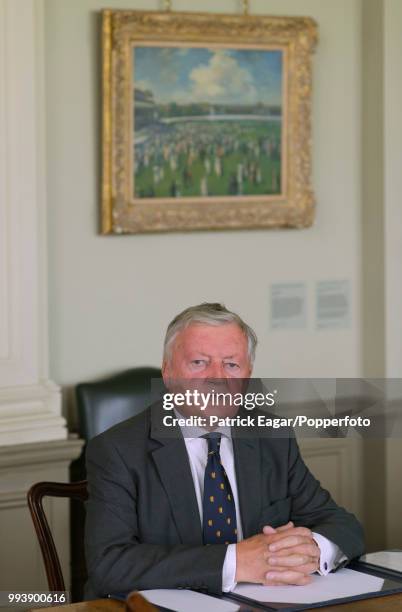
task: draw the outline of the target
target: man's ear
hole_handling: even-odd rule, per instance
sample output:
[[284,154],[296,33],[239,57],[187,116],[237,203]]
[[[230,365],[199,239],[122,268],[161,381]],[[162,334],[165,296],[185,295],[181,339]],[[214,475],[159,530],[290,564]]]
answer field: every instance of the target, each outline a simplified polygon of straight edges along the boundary
[[167,386],[167,383],[169,379],[170,371],[168,360],[165,358],[164,357],[162,364],[161,370],[162,376],[165,386]]

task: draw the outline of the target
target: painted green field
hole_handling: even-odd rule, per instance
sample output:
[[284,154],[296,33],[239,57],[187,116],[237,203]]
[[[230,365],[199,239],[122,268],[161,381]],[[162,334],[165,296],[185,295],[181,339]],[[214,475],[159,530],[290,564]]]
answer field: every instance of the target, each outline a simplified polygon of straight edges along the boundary
[[149,133],[146,141],[135,147],[134,193],[137,198],[154,197],[199,197],[233,195],[260,195],[279,194],[281,181],[281,121],[193,121],[189,121],[171,124],[166,129]]

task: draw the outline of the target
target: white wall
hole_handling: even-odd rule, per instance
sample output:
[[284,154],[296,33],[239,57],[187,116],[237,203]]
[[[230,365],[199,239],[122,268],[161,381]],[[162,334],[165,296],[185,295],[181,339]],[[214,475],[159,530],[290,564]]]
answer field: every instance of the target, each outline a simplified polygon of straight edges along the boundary
[[[52,378],[62,385],[70,385],[123,368],[159,362],[164,331],[169,320],[182,308],[204,300],[221,301],[241,314],[257,331],[260,341],[255,373],[262,376],[359,376],[360,368],[359,296],[360,292],[360,148],[361,0],[252,0],[252,13],[306,15],[317,19],[320,39],[314,61],[313,134],[313,181],[318,204],[315,226],[304,230],[274,230],[101,237],[98,233],[100,174],[100,25],[98,11],[106,6],[104,0],[46,0],[46,69],[50,324],[50,365]],[[289,280],[309,283],[309,328],[285,332],[269,331],[269,283]],[[314,328],[314,281],[335,278],[351,280],[353,312],[350,329],[318,332]],[[173,0],[173,9],[233,12],[242,4],[232,0]],[[162,5],[153,0],[107,0],[109,8],[157,9]]]

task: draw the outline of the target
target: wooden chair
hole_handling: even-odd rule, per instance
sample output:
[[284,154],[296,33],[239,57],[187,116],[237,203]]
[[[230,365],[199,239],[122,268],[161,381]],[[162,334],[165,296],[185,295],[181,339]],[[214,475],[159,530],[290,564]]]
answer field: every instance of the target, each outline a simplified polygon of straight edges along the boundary
[[49,525],[47,520],[42,501],[45,496],[66,498],[78,500],[83,502],[88,498],[87,485],[87,481],[80,481],[71,483],[40,482],[33,485],[28,492],[27,496],[28,504],[36,533],[40,546],[45,567],[50,592],[51,591],[66,591],[65,584],[57,552]]
[[[88,499],[87,480],[72,483],[40,482],[33,485],[28,492],[27,497],[28,505],[41,549],[43,559],[50,591],[65,591],[65,584],[58,555],[53,538],[46,516],[43,506],[43,498],[47,496],[52,497],[60,497],[83,502]],[[157,612],[157,608],[143,597],[140,593],[133,591],[127,597],[125,606],[126,612]]]

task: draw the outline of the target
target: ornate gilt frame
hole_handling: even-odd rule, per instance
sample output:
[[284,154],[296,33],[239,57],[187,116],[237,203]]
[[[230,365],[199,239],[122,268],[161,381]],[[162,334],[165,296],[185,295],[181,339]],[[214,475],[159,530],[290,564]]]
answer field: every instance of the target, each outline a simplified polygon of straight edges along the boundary
[[[137,233],[167,231],[236,229],[242,228],[307,227],[313,223],[315,205],[311,182],[311,122],[312,56],[317,40],[317,27],[313,19],[301,17],[282,17],[229,15],[205,13],[159,12],[116,10],[104,10],[103,15],[103,147],[102,214],[101,230],[103,234]],[[132,99],[130,57],[132,46],[145,42],[220,45],[266,49],[279,48],[283,50],[286,61],[284,106],[285,128],[283,132],[284,169],[281,196],[232,196],[200,198],[167,198],[163,202],[152,199],[134,199],[131,195]]]

